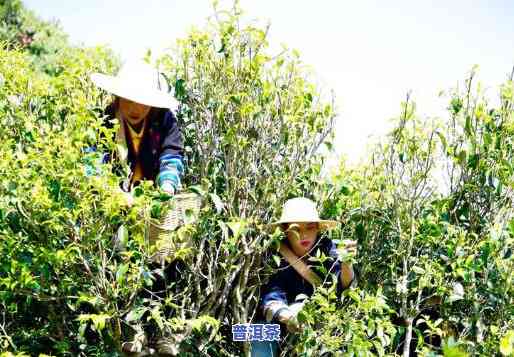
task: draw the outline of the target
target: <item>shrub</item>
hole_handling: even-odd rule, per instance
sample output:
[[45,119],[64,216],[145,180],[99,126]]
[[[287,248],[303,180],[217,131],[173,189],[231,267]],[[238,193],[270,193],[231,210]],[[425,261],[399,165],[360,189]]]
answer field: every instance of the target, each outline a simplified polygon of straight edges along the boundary
[[[3,80],[0,88],[2,177],[0,212],[1,258],[0,284],[1,302],[5,315],[1,337],[4,348],[19,352],[65,354],[101,354],[119,350],[121,343],[147,332],[149,338],[174,335],[176,345],[187,354],[237,354],[241,346],[231,343],[230,324],[250,321],[256,306],[265,252],[274,241],[262,226],[275,217],[284,198],[302,191],[298,177],[319,169],[321,162],[316,150],[330,134],[334,115],[332,107],[320,98],[297,54],[287,50],[273,58],[266,51],[266,31],[252,26],[242,27],[237,11],[212,23],[208,31],[192,31],[187,38],[177,43],[176,52],[161,59],[162,68],[167,74],[181,103],[179,119],[184,130],[188,163],[186,184],[209,200],[197,225],[184,227],[176,233],[193,241],[193,254],[187,254],[170,266],[158,268],[150,264],[144,236],[144,221],[139,213],[158,206],[163,198],[146,182],[135,190],[136,204],[130,210],[124,207],[118,189],[118,179],[110,171],[110,165],[103,166],[96,176],[85,175],[84,164],[96,160],[96,153],[86,153],[85,148],[95,144],[114,151],[110,130],[101,127],[100,112],[109,99],[94,88],[87,78],[90,71],[112,72],[117,64],[107,50],[65,47],[51,60],[50,67],[31,67],[32,51],[2,47],[0,70]],[[126,253],[115,252],[112,242],[114,234],[129,244]],[[167,273],[168,280],[161,293],[156,285]]]
[[501,104],[498,108],[490,107],[478,86],[473,85],[474,69],[465,83],[464,90],[451,90],[448,120],[421,119],[416,113],[414,104],[409,96],[402,106],[402,112],[389,136],[375,147],[367,164],[352,170],[344,167],[324,190],[326,211],[334,217],[341,217],[344,223],[343,235],[357,239],[360,245],[359,256],[360,288],[366,291],[382,291],[388,304],[395,312],[391,317],[399,333],[385,347],[386,352],[407,355],[412,352],[449,354],[453,351],[467,351],[472,354],[489,355],[497,354],[500,340],[513,325],[512,257],[513,240],[512,179],[512,122],[513,118],[512,76],[500,89]]
[[[321,203],[324,217],[340,220],[344,227],[330,236],[338,243],[342,238],[358,239],[357,284],[337,298],[333,288],[318,289],[298,316],[306,328],[298,335],[287,335],[282,355],[443,355],[447,356],[512,354],[514,323],[513,265],[514,223],[512,206],[514,109],[512,75],[500,89],[501,104],[494,108],[485,99],[472,71],[463,88],[450,91],[447,120],[421,119],[409,95],[391,133],[375,146],[366,163],[351,169],[342,164],[333,177],[322,178],[323,150],[330,149],[335,112],[333,104],[313,83],[313,77],[294,50],[270,55],[266,28],[245,23],[237,4],[231,11],[218,11],[204,30],[193,29],[157,62],[179,101],[178,118],[184,134],[187,163],[185,185],[201,195],[206,203],[196,224],[180,227],[173,238],[192,241],[191,247],[177,253],[176,261],[159,266],[152,264],[145,234],[145,218],[159,214],[169,197],[158,193],[148,181],[134,189],[135,206],[126,208],[110,164],[102,165],[93,177],[86,175],[85,165],[98,160],[98,154],[85,149],[93,145],[114,151],[113,132],[102,127],[102,110],[110,100],[90,83],[87,75],[93,71],[113,73],[118,61],[106,48],[77,48],[69,45],[62,31],[27,12],[18,1],[0,1],[0,188],[0,345],[7,355],[118,355],[122,341],[169,337],[170,347],[183,355],[229,356],[248,352],[248,346],[232,342],[230,325],[254,321],[260,287],[272,271],[279,235],[265,225],[275,220],[285,199],[303,194]],[[33,40],[21,44],[19,34],[34,26]],[[127,245],[125,252],[114,250],[114,237]]]

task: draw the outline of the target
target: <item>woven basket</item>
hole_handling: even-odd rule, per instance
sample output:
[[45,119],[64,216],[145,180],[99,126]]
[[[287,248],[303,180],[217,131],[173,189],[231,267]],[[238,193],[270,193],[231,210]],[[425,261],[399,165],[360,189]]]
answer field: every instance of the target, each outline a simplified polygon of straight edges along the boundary
[[146,225],[146,234],[150,249],[153,250],[155,246],[157,250],[151,257],[152,261],[163,264],[165,260],[174,260],[175,251],[191,247],[191,241],[179,241],[178,236],[173,233],[177,228],[185,224],[190,224],[196,221],[201,207],[202,201],[199,195],[192,193],[176,194],[169,202],[169,206],[165,215],[160,220],[149,218]]

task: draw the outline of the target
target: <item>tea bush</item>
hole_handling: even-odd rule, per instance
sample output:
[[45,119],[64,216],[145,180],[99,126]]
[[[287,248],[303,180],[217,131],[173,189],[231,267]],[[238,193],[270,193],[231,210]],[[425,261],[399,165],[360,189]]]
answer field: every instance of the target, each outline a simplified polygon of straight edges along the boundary
[[[160,195],[147,182],[135,190],[136,203],[131,209],[125,207],[118,188],[119,180],[105,164],[94,177],[86,175],[85,165],[96,160],[96,153],[87,153],[86,148],[94,146],[115,150],[109,130],[101,127],[101,110],[110,100],[91,85],[86,75],[93,71],[113,73],[117,65],[108,50],[73,48],[65,43],[51,63],[52,71],[31,65],[33,53],[25,48],[3,47],[1,55],[2,181],[1,227],[2,243],[1,300],[4,316],[1,335],[3,348],[18,352],[99,355],[118,352],[123,341],[138,340],[145,331],[149,339],[174,336],[176,347],[191,354],[239,354],[241,347],[231,342],[230,323],[247,322],[253,315],[261,282],[262,256],[276,239],[270,238],[262,225],[274,216],[284,199],[298,191],[301,183],[296,178],[320,167],[317,149],[330,134],[334,115],[331,104],[320,98],[297,54],[288,50],[274,59],[267,54],[265,31],[253,27],[239,28],[238,15],[233,14],[213,24],[209,31],[193,31],[187,39],[178,42],[174,55],[160,59],[181,104],[179,119],[184,130],[188,163],[186,184],[208,200],[198,224],[179,230],[177,234],[193,241],[192,254],[185,252],[179,261],[166,269],[151,266],[144,236],[144,220],[140,212],[159,208]],[[112,241],[115,235],[129,245],[126,253],[115,252]],[[156,284],[171,271],[175,278],[158,293]]]
[[[475,68],[464,83],[464,90],[455,89],[449,92],[448,118],[421,119],[416,113],[412,99],[408,96],[396,125],[387,137],[376,145],[367,164],[352,170],[343,168],[319,193],[325,203],[325,214],[341,219],[344,224],[343,235],[359,240],[359,288],[366,292],[380,292],[392,314],[381,322],[381,333],[374,318],[367,332],[369,340],[360,353],[371,350],[375,354],[401,354],[408,356],[415,352],[424,355],[498,355],[502,337],[505,344],[513,325],[513,229],[512,186],[513,138],[512,125],[514,117],[512,74],[500,89],[501,106],[495,108],[488,104],[479,84],[475,84]],[[332,335],[343,334],[349,324],[362,322],[357,313],[357,322],[342,309],[339,327]],[[354,340],[336,346],[351,352],[355,347]],[[361,297],[349,292],[358,308]],[[315,312],[325,313],[314,308],[315,318],[306,321],[323,321]],[[390,321],[394,323],[396,332],[387,334]],[[377,336],[382,336],[379,343],[369,348]],[[311,331],[305,338],[322,334]],[[376,301],[375,308],[380,311],[382,304]]]
[[[168,338],[168,347],[181,355],[227,356],[248,353],[248,345],[232,342],[231,324],[254,321],[260,288],[274,269],[280,235],[268,229],[285,199],[303,194],[320,202],[324,217],[341,220],[343,229],[332,234],[334,241],[349,238],[359,241],[359,254],[354,260],[358,280],[338,298],[333,288],[319,289],[299,314],[303,332],[285,337],[281,355],[317,356],[326,355],[402,355],[451,356],[512,354],[514,343],[513,276],[514,222],[512,213],[514,112],[512,74],[500,89],[501,104],[495,108],[487,102],[472,70],[462,89],[448,91],[448,118],[422,119],[415,109],[414,101],[408,95],[392,132],[375,146],[365,163],[352,169],[342,164],[333,176],[322,177],[323,152],[330,151],[335,113],[332,98],[325,96],[296,51],[285,49],[279,54],[270,53],[266,28],[245,21],[237,4],[229,11],[218,10],[204,29],[193,29],[157,62],[180,104],[176,115],[183,130],[187,163],[184,184],[205,200],[197,222],[178,229],[175,238],[193,242],[189,248],[176,252],[175,260],[160,266],[150,263],[151,252],[145,238],[145,218],[159,213],[169,198],[155,190],[149,181],[134,189],[135,205],[127,208],[110,164],[98,166],[96,174],[87,176],[85,167],[98,161],[98,153],[87,151],[92,146],[115,151],[111,130],[102,127],[102,110],[111,99],[94,87],[87,76],[91,72],[115,73],[119,62],[107,48],[74,48],[57,26],[39,20],[17,1],[0,1],[0,220],[0,347],[6,355],[71,355],[94,356],[119,355],[123,341],[140,342]],[[124,242],[126,251],[115,250],[114,240]]]

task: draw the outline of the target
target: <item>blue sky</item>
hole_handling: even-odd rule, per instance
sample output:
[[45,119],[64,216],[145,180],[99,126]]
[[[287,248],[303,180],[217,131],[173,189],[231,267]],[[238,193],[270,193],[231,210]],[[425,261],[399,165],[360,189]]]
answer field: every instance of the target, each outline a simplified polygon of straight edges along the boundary
[[[335,90],[339,114],[336,127],[337,150],[354,162],[363,154],[370,135],[382,135],[389,126],[389,119],[397,115],[406,92],[411,89],[421,116],[439,116],[447,103],[436,96],[440,91],[456,85],[475,64],[479,64],[479,78],[488,89],[492,99],[496,97],[498,85],[504,80],[514,64],[514,0],[399,1],[363,0],[359,1],[327,0],[310,1],[302,0],[241,0],[240,3],[248,19],[260,19],[271,22],[270,41],[274,47],[282,43],[299,50],[306,63],[310,64],[324,87]],[[210,0],[190,0],[100,1],[24,0],[25,4],[45,19],[58,19],[73,42],[89,45],[108,44],[121,54],[124,59],[140,56],[149,48],[159,51],[173,43],[176,38],[185,34],[192,25],[202,27],[212,12]]]

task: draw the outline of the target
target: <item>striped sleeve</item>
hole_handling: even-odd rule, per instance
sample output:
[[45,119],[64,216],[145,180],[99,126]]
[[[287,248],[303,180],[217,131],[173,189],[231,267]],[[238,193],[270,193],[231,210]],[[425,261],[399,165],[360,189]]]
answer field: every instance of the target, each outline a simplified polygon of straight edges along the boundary
[[181,177],[183,176],[184,170],[183,160],[181,155],[163,154],[159,159],[160,164],[160,168],[157,180],[159,187],[161,187],[167,182],[171,184],[177,192],[181,187]]

